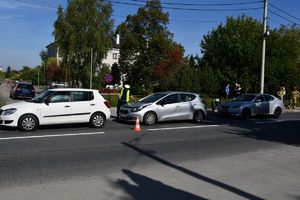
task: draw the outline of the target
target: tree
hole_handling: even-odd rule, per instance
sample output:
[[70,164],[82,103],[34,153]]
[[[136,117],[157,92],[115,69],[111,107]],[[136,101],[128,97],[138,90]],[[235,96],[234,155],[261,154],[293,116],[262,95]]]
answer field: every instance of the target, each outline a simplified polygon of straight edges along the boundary
[[[250,17],[241,16],[236,19],[232,17],[228,17],[225,25],[221,24],[215,29],[214,29],[204,36],[200,46],[203,54],[203,62],[211,68],[220,72],[220,77],[219,81],[223,87],[228,83],[240,82],[245,92],[250,91],[258,91],[259,87],[259,83],[261,60],[261,52],[262,36],[261,32],[262,28],[262,24],[257,20]],[[221,91],[223,88],[219,88]]]
[[46,66],[48,61],[49,55],[48,57],[47,51],[43,50],[42,50],[39,55],[40,55],[40,57],[42,61],[42,65],[43,67],[40,73],[41,74],[40,78],[41,76],[41,81],[39,82],[43,82],[46,86],[47,85],[46,72]]
[[173,35],[168,31],[167,26],[169,22],[169,14],[163,12],[161,4],[159,0],[150,0],[152,1],[147,1],[145,6],[138,9],[137,14],[127,16],[127,20],[118,26],[117,31],[121,37],[121,46],[119,63],[123,74],[126,74],[128,80],[133,86],[133,90],[137,88],[141,89],[141,85],[149,94],[153,91],[153,85],[157,82],[157,78],[154,74],[155,69],[166,60],[170,59],[169,55],[172,50],[176,49],[175,46],[182,51],[179,54],[183,55],[183,49],[172,40]]
[[12,70],[10,66],[8,66],[7,69],[5,76],[5,78],[9,78]]
[[55,29],[53,33],[54,37],[59,49],[59,53],[62,58],[62,70],[64,70],[66,74],[72,81],[74,85],[82,84],[83,87],[89,87],[91,54],[93,58],[93,72],[100,70],[100,64],[108,51],[112,44],[113,30],[113,20],[111,19],[112,9],[111,4],[100,0],[69,0],[65,11],[60,5],[57,12],[57,19],[54,24]]

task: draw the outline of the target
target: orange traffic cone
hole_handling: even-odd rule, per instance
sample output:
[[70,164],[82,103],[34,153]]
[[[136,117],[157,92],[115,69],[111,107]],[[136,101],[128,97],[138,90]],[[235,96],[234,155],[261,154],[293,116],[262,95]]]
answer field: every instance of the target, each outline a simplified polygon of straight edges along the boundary
[[137,132],[140,132],[141,130],[139,121],[139,117],[137,115],[136,120],[135,128],[133,130]]

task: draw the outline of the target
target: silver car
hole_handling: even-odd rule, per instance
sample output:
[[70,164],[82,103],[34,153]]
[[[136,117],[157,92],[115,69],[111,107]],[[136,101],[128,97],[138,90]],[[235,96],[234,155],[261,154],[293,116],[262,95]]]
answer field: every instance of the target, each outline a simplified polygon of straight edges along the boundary
[[123,105],[120,109],[120,119],[126,121],[136,121],[137,116],[140,121],[147,125],[152,125],[159,121],[184,120],[193,120],[198,123],[202,122],[206,115],[206,109],[202,98],[198,94],[185,92],[159,92],[148,96],[136,102]]
[[219,113],[223,115],[240,116],[244,118],[247,118],[251,116],[262,115],[272,115],[277,118],[279,117],[284,109],[284,105],[282,101],[282,100],[279,99],[272,95],[266,94],[253,94],[249,93],[247,94],[243,94],[231,101],[227,101],[221,104],[218,109]]

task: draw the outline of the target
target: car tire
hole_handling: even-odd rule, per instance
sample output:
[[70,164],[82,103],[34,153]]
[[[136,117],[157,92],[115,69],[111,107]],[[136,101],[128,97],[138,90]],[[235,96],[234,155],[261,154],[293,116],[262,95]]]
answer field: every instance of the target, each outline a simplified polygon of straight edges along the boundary
[[150,112],[145,113],[144,117],[143,118],[143,123],[148,126],[155,124],[157,121],[157,116],[155,112],[150,111]]
[[275,118],[279,118],[282,112],[282,109],[279,107],[277,107],[274,112],[274,116]]
[[241,115],[243,119],[248,119],[251,115],[251,110],[247,108],[245,108],[244,110],[243,108]]
[[95,113],[91,116],[90,121],[89,123],[91,127],[96,128],[100,128],[104,126],[105,125],[105,121],[106,119],[104,115],[105,114],[99,113]]
[[36,116],[30,114],[26,114],[26,115],[21,116],[18,121],[18,128],[22,131],[26,131],[26,132],[30,131],[34,131],[38,126],[38,118],[37,120]]
[[193,121],[196,123],[202,123],[204,119],[204,112],[201,110],[197,110],[194,114]]

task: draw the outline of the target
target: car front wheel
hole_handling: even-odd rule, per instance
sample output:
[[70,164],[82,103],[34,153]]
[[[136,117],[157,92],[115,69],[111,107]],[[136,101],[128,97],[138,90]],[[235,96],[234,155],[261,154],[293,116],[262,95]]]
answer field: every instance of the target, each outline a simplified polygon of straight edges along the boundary
[[90,121],[90,126],[94,128],[100,128],[104,126],[105,122],[105,116],[101,113],[95,113],[91,116]]
[[243,119],[248,119],[251,115],[251,110],[247,108],[246,108],[242,111],[242,115],[241,113]]
[[153,112],[148,112],[144,115],[143,120],[144,124],[147,125],[152,125],[156,123],[157,121],[157,117],[155,113]]
[[38,120],[37,119],[34,115],[28,115],[30,114],[21,116],[18,122],[18,128],[22,131],[33,131],[37,128],[38,124]]

